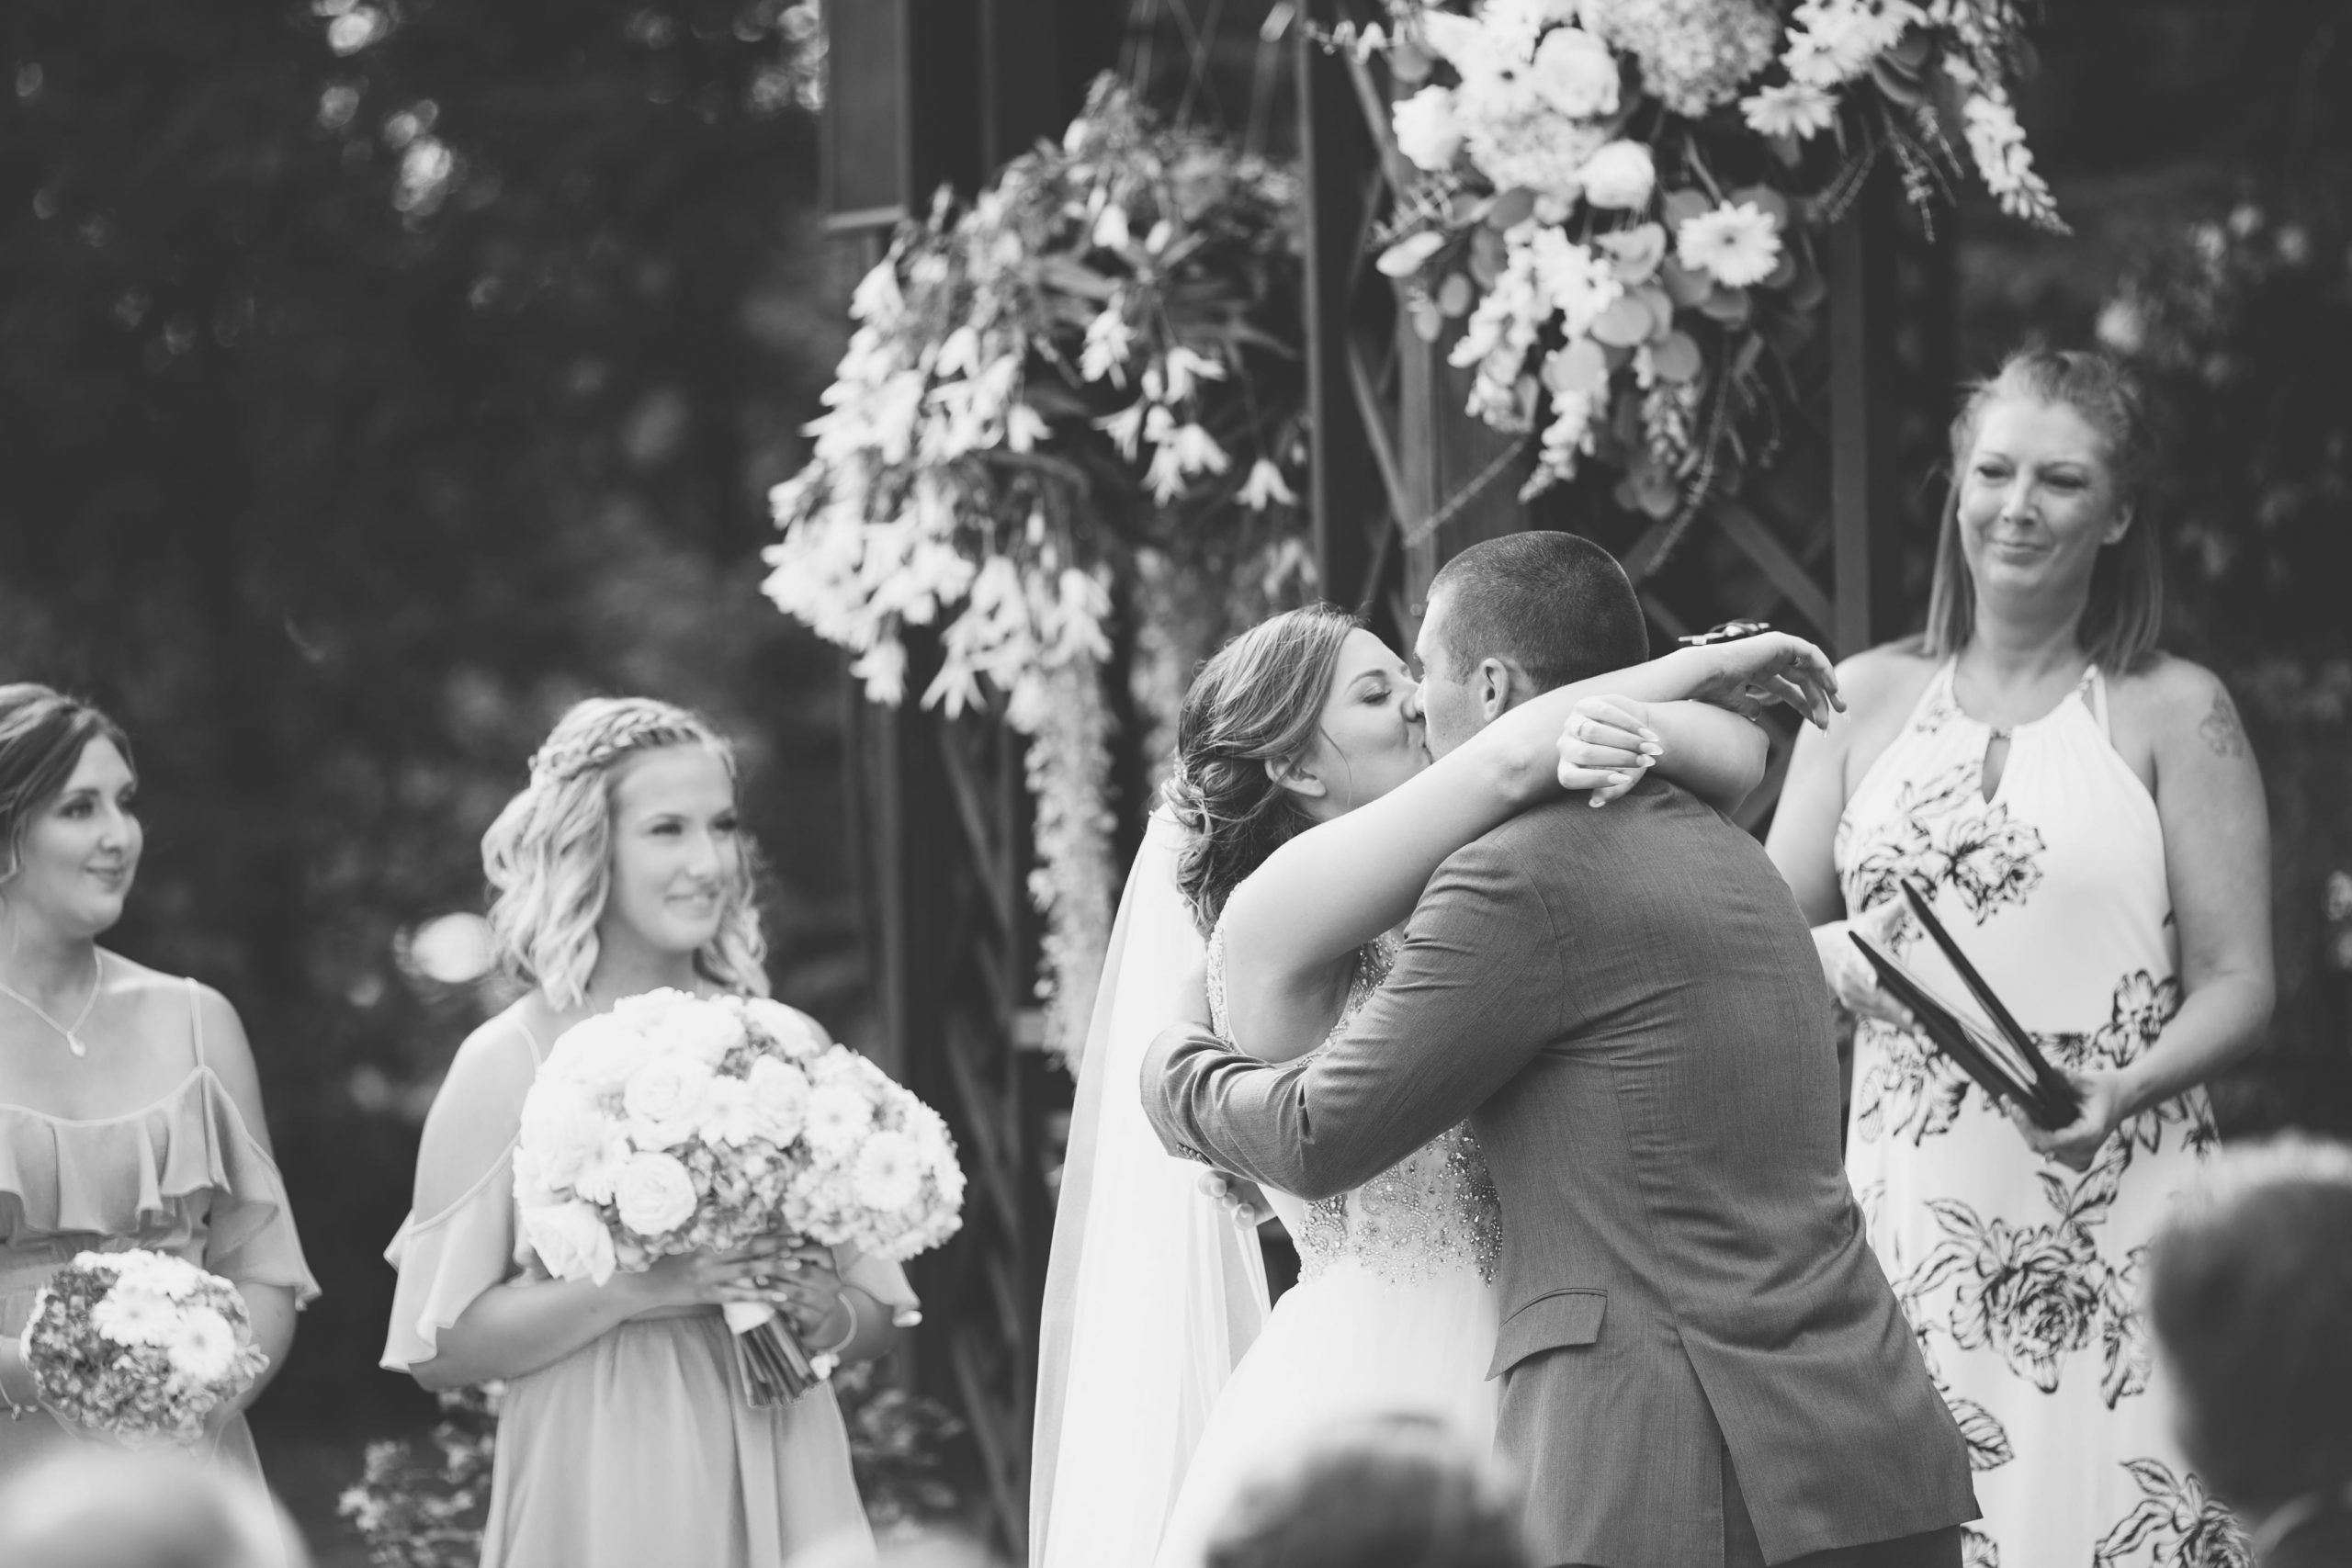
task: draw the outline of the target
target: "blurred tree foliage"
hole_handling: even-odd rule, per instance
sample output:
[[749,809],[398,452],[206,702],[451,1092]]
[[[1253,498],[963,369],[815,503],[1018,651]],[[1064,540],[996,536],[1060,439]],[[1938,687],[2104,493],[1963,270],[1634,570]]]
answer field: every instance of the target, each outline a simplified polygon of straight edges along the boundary
[[149,856],[119,943],[138,957],[220,984],[246,1015],[312,1259],[326,1287],[263,1425],[423,1396],[372,1374],[390,1280],[378,1255],[406,1204],[417,1115],[449,1050],[499,995],[435,984],[403,969],[400,934],[425,917],[481,908],[478,840],[557,710],[591,691],[637,691],[703,705],[742,739],[753,783],[747,808],[777,871],[771,930],[780,991],[842,1027],[861,985],[840,833],[837,664],[756,596],[767,487],[804,457],[797,432],[840,347],[842,284],[814,218],[814,5],[690,0],[640,6],[578,0],[203,5],[191,0],[16,0],[0,170],[0,679],[42,678],[96,698],[129,725],[144,768]]

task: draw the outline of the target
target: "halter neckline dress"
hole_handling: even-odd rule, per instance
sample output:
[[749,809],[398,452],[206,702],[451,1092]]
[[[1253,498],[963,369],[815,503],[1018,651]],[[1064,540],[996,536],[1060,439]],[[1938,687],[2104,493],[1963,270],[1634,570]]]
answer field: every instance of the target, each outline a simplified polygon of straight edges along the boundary
[[[2149,1353],[2137,1309],[2145,1245],[2216,1136],[2201,1089],[2159,1105],[2118,1129],[2085,1174],[2038,1157],[1973,1082],[1915,1034],[1865,1020],[1857,1032],[1847,1162],[1874,1246],[1969,1445],[1984,1519],[1968,1529],[1971,1568],[2125,1568],[2190,1562],[2230,1520],[2181,1459],[2148,1386]],[[1935,914],[2052,1062],[2075,1069],[2121,1067],[2148,1049],[2178,1008],[2181,995],[2163,831],[2154,798],[2110,740],[2106,678],[2095,665],[2049,715],[2000,731],[1965,714],[1953,694],[1954,661],[1938,670],[1900,733],[1858,784],[1837,829],[1835,859],[1849,915],[1900,902],[1899,881],[1916,876],[1932,886]],[[1969,993],[1907,915],[1891,931],[1896,956],[1948,1000]],[[1991,799],[1983,789],[1986,749],[2005,734],[2010,749]]]
[[[205,1055],[198,987],[187,979],[192,1066],[175,1087],[147,1105],[104,1119],[69,1119],[15,1104],[0,1105],[0,1334],[13,1339],[23,1332],[42,1282],[81,1253],[147,1249],[181,1258],[236,1284],[264,1284],[289,1289],[301,1307],[321,1293],[302,1253],[281,1174]],[[0,1419],[0,1478],[86,1440],[45,1410],[15,1421]],[[258,1479],[262,1473],[249,1427],[242,1414],[224,1425],[212,1453],[216,1461]]]

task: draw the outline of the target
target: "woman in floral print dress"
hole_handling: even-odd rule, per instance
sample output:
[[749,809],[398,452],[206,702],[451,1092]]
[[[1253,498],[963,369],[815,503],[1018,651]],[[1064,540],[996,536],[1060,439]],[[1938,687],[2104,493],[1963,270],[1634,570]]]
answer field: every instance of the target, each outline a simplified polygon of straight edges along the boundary
[[[2155,1399],[2136,1309],[2144,1246],[2215,1135],[2203,1084],[2256,1044],[2271,1011],[2267,827],[2258,772],[2228,694],[2209,671],[2154,651],[2161,614],[2158,542],[2138,510],[2154,455],[2136,390],[2103,356],[2030,350],[1973,392],[1952,429],[1955,479],[1943,523],[1926,637],[1858,657],[1839,672],[1850,707],[1843,722],[1799,742],[1770,846],[1817,930],[1830,982],[1857,1018],[1848,1164],[1872,1240],[1970,1444],[1984,1517],[1966,1541],[1971,1568],[2119,1568],[2246,1561],[2228,1515],[2179,1459]],[[1897,884],[1909,876],[1931,886],[1937,914],[1984,977],[2083,1094],[2075,1124],[2048,1134],[2007,1112],[1910,1029],[1847,941],[1848,916],[1950,999],[1967,993],[1905,910]]]

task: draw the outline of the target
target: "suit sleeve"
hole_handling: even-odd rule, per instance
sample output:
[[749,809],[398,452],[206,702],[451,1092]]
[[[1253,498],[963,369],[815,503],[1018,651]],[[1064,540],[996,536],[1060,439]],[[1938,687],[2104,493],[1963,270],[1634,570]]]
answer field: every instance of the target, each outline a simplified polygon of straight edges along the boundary
[[1441,868],[1413,916],[1409,935],[1387,979],[1339,1041],[1294,1063],[1266,1064],[1225,1045],[1192,1025],[1163,1032],[1144,1064],[1142,1087],[1147,1112],[1167,1147],[1311,1201],[1358,1186],[1460,1121],[1519,1072],[1558,1031],[1557,948],[1552,919],[1541,895],[1501,850],[1484,840],[1459,852]]

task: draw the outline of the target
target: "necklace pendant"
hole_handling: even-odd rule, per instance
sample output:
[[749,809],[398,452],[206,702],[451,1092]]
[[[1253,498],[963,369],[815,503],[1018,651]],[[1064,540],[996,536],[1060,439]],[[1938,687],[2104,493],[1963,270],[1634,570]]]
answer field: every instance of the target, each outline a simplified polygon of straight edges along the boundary
[[69,1032],[65,1037],[65,1042],[71,1053],[78,1058],[86,1057],[87,1048],[78,1036]]

